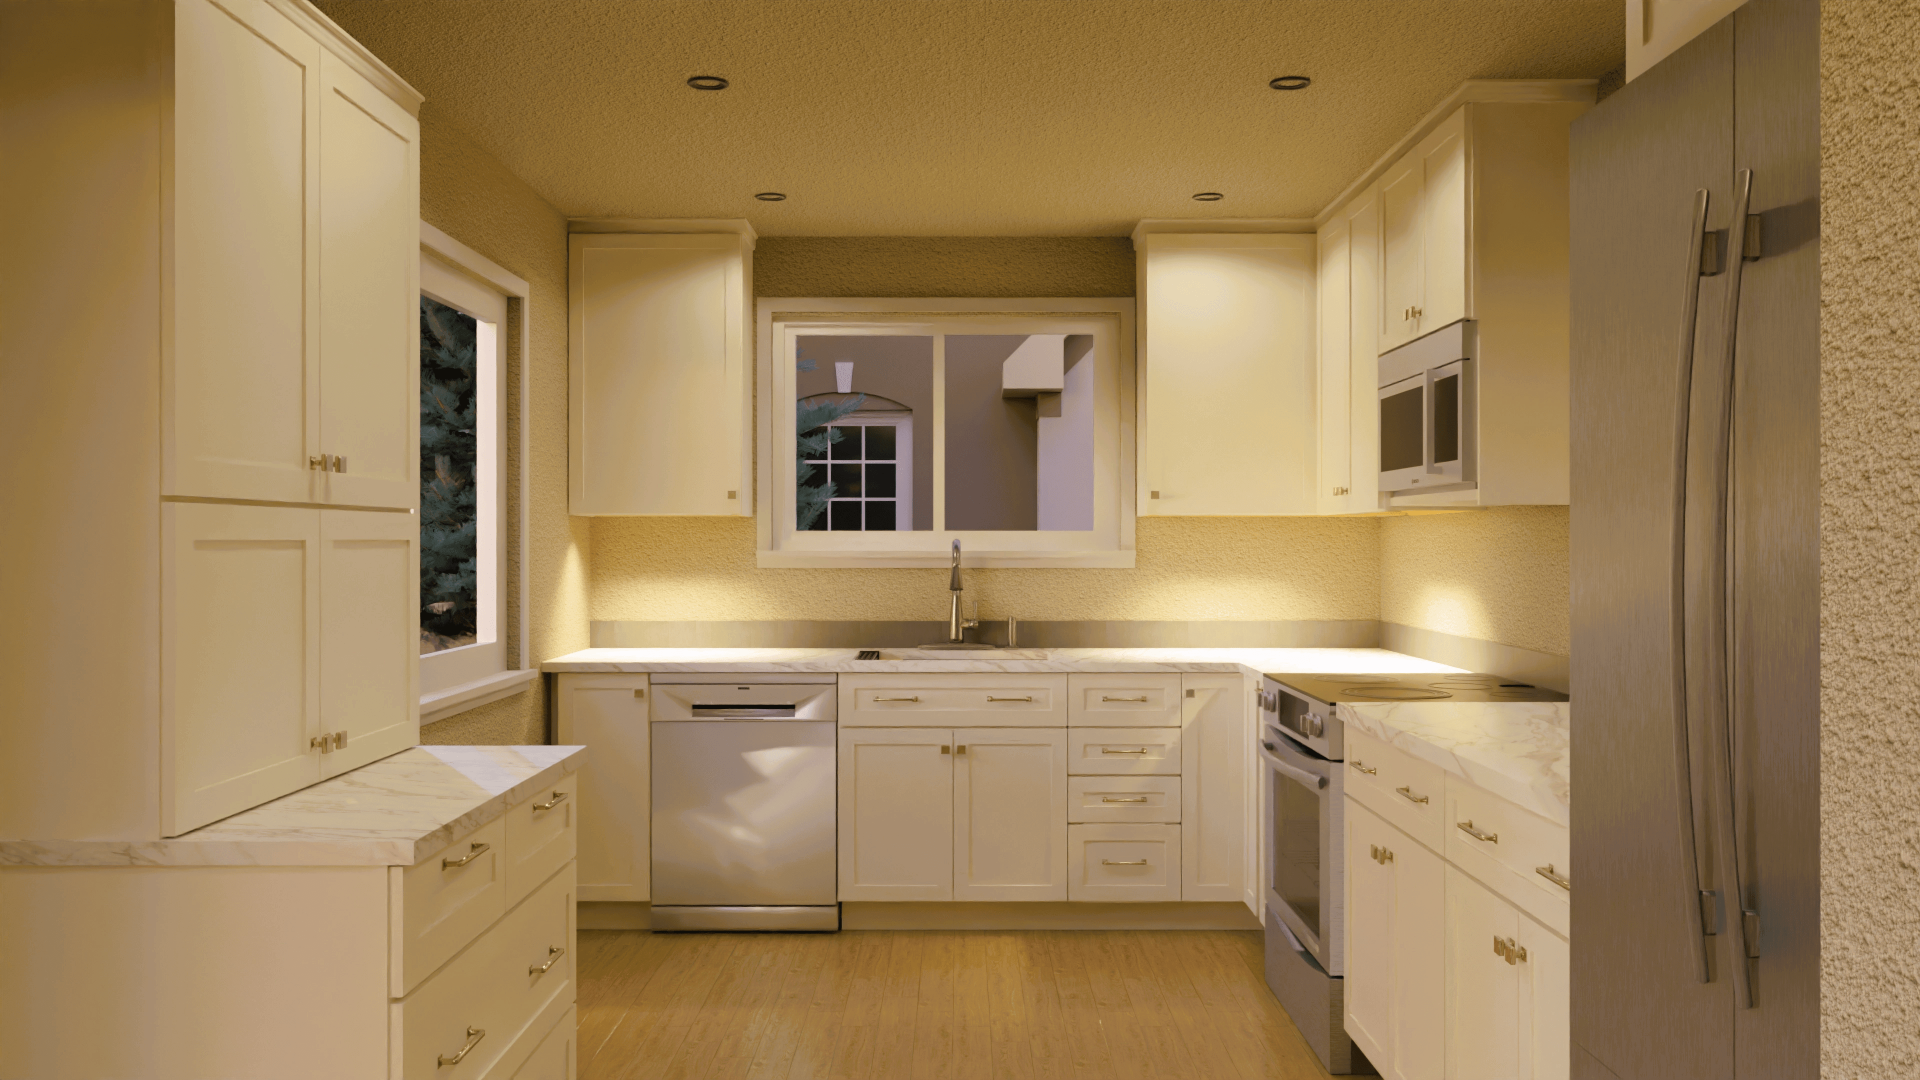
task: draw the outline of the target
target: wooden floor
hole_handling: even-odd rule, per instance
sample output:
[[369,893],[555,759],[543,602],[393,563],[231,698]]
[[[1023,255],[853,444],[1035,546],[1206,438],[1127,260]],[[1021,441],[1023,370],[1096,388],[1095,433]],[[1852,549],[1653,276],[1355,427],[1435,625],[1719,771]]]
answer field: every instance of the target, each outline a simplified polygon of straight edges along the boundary
[[1299,1080],[1327,1075],[1263,982],[1260,934],[1256,931],[849,931],[836,934],[653,934],[643,931],[580,931],[579,1061],[582,1078],[845,1078],[859,1080],[925,1078]]

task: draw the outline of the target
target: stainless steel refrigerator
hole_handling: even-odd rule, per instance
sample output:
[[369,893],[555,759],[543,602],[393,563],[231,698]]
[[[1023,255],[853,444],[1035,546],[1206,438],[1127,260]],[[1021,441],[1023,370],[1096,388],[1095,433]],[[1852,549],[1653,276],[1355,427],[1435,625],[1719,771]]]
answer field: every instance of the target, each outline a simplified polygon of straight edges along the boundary
[[1819,5],[1811,0],[1753,0],[1576,121],[1572,136],[1572,499],[1572,1078],[1579,1080],[1806,1078],[1819,1073],[1819,259]]

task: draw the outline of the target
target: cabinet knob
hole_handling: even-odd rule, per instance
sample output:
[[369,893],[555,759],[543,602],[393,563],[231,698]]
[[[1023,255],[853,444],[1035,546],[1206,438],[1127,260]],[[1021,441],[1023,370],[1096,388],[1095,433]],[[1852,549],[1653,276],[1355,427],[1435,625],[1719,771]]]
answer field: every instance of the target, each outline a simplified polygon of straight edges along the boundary
[[328,459],[326,455],[315,455],[309,457],[309,470],[327,471],[328,466]]

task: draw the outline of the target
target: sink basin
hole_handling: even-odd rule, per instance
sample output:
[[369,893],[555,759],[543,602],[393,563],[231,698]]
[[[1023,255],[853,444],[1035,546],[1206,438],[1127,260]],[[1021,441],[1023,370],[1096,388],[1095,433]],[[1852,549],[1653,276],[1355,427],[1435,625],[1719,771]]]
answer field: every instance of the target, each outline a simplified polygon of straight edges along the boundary
[[979,644],[953,645],[940,644],[922,647],[880,650],[882,660],[932,660],[955,661],[984,660],[1043,660],[1048,657],[1045,649],[1015,649]]

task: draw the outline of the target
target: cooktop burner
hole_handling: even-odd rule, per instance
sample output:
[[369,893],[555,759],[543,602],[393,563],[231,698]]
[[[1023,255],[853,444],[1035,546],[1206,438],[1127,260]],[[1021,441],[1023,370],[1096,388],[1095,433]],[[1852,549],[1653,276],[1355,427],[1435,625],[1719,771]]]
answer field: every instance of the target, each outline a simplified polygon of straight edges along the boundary
[[1272,674],[1268,677],[1306,696],[1327,704],[1348,701],[1406,702],[1427,701],[1487,702],[1492,701],[1534,702],[1557,702],[1569,700],[1563,693],[1487,673],[1426,673],[1306,674]]
[[1385,685],[1346,687],[1341,693],[1351,699],[1387,701],[1439,700],[1454,697],[1450,691],[1429,687]]

